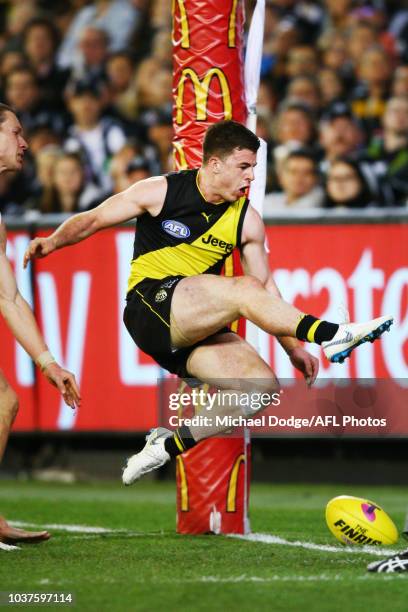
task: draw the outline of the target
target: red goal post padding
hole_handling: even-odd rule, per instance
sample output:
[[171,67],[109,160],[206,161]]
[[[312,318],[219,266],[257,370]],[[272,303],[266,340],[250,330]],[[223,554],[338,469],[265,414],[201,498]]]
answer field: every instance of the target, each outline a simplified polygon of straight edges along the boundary
[[[173,82],[174,110],[173,114],[175,167],[179,169],[199,167],[201,163],[203,136],[208,126],[223,119],[233,119],[244,124],[246,120],[243,67],[243,40],[244,4],[242,0],[173,0]],[[177,460],[177,532],[187,534],[212,533],[244,533],[249,530],[247,511],[249,491],[249,442],[243,438],[213,438],[201,443]],[[226,273],[237,273],[237,254],[226,266]]]

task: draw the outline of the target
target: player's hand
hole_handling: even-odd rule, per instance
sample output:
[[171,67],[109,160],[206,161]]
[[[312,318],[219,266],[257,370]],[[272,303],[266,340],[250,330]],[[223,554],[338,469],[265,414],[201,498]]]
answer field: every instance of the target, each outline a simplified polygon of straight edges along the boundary
[[30,260],[36,258],[41,258],[45,257],[54,251],[56,248],[55,240],[51,237],[46,237],[44,238],[36,238],[31,241],[25,252],[23,262],[23,267],[26,268]]
[[57,363],[53,362],[46,367],[43,372],[50,383],[57,387],[62,395],[65,402],[68,405],[73,409],[79,406],[81,401],[80,393],[74,375],[70,372],[60,367]]
[[316,358],[307,351],[300,347],[296,347],[289,353],[289,357],[291,362],[293,366],[299,370],[303,375],[309,387],[315,382],[319,369],[319,362],[317,358]]

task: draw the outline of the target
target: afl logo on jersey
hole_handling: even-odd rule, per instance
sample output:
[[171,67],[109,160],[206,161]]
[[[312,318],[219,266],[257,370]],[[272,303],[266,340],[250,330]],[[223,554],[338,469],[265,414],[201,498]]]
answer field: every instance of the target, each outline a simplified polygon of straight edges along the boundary
[[162,222],[162,227],[165,232],[174,237],[179,239],[188,238],[190,235],[190,230],[187,226],[180,222],[173,220],[166,220]]

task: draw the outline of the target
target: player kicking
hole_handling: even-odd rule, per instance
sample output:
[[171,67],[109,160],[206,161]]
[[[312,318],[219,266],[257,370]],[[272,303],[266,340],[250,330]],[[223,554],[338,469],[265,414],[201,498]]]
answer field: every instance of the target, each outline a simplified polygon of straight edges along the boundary
[[[39,367],[49,382],[58,388],[66,403],[73,408],[80,402],[79,392],[73,375],[59,366],[49,351],[36,324],[33,314],[28,304],[19,293],[11,267],[6,255],[6,231],[0,215],[0,312],[16,338]],[[0,103],[0,172],[21,170],[24,154],[27,144],[22,135],[22,128],[12,109]],[[18,410],[18,399],[0,369],[0,463],[3,456],[10,430]],[[51,537],[47,531],[33,532],[12,528],[0,515],[0,543],[11,544],[19,542],[36,542],[45,540]]]
[[[183,378],[190,377],[201,381],[228,380],[252,380],[252,390],[274,393],[278,388],[278,383],[270,367],[245,340],[230,331],[227,325],[240,317],[246,318],[268,333],[278,338],[294,367],[301,371],[310,386],[318,374],[318,360],[304,349],[299,341],[315,342],[322,345],[326,357],[334,362],[343,362],[359,344],[377,339],[394,321],[389,315],[366,323],[335,324],[301,312],[282,300],[269,268],[265,248],[265,231],[261,217],[249,204],[246,194],[253,179],[259,140],[253,133],[234,121],[222,121],[207,129],[203,147],[203,163],[200,169],[183,171],[140,181],[121,193],[113,196],[93,210],[75,215],[66,221],[49,237],[33,239],[25,253],[25,265],[32,258],[45,256],[60,248],[77,243],[100,230],[137,217],[137,227],[124,316],[125,325],[138,347],[153,357],[162,367]],[[221,433],[224,428],[181,427],[174,432],[164,428],[153,429],[144,449],[129,459],[123,474],[123,483],[129,484],[207,437]],[[225,260],[235,247],[239,247],[245,276],[229,278],[219,275]]]

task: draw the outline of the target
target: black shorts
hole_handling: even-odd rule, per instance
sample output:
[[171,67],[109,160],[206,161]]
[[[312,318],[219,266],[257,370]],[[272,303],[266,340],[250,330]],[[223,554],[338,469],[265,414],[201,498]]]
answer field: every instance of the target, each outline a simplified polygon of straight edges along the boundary
[[[170,314],[172,297],[176,286],[183,276],[169,276],[161,280],[153,279],[146,279],[136,285],[127,295],[127,304],[124,311],[124,322],[126,327],[137,346],[144,352],[149,355],[162,367],[172,373],[176,374],[181,378],[191,378],[186,366],[189,355],[202,341],[188,347],[179,349],[172,349],[170,330]],[[219,332],[229,332],[229,328],[224,328]]]

